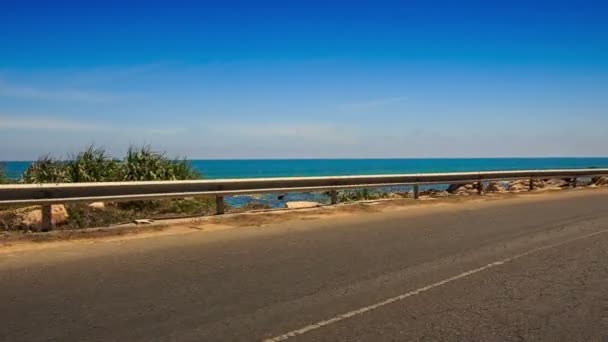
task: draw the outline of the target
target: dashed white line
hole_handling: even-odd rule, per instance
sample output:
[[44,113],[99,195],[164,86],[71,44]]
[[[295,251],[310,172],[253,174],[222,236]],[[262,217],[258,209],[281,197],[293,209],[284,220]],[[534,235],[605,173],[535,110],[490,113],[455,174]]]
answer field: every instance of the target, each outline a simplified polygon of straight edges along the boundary
[[426,286],[417,289],[385,300],[365,307],[344,313],[328,319],[311,324],[299,329],[291,331],[281,335],[263,340],[266,342],[274,342],[283,341],[332,324],[366,313],[379,308],[402,300],[429,290],[486,270],[515,260],[526,256],[535,253],[594,236],[608,232],[608,230],[603,230],[575,238],[533,249],[529,251],[498,261],[488,264],[484,266],[461,273],[457,275]]

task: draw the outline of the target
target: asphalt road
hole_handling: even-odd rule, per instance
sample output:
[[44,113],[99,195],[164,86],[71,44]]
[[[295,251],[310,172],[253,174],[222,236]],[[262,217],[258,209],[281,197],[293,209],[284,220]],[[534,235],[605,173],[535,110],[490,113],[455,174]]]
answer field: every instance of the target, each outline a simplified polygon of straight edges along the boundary
[[411,211],[359,215],[347,218],[281,223],[268,226],[90,244],[78,244],[46,249],[0,254],[0,341],[263,341],[465,341],[608,341],[608,191],[553,194],[549,200],[527,199],[505,200],[483,205],[464,203],[415,214]]

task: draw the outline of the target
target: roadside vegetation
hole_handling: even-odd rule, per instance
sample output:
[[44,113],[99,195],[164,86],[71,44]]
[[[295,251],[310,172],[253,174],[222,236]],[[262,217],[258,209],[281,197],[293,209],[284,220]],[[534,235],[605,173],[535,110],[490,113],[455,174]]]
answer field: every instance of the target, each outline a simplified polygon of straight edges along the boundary
[[22,176],[22,181],[26,183],[61,183],[127,181],[183,180],[197,179],[202,177],[190,165],[186,159],[168,159],[164,153],[154,151],[148,146],[138,147],[131,147],[123,159],[112,158],[104,149],[90,146],[82,152],[71,156],[66,160],[60,160],[50,155],[43,156],[29,166]]
[[[154,151],[149,146],[131,147],[123,158],[115,158],[109,155],[106,150],[91,145],[79,153],[69,156],[65,160],[49,155],[42,156],[28,167],[18,182],[34,184],[127,181],[191,180],[202,178],[201,174],[194,170],[186,159],[173,159],[166,157],[165,153]],[[58,224],[59,228],[81,228],[107,226],[114,224],[130,222],[136,219],[151,218],[161,218],[212,214],[215,210],[214,198],[198,197],[194,198],[121,202],[97,203],[93,205],[85,204],[65,204],[65,220]],[[38,207],[16,209],[6,208],[0,211],[0,230],[27,230],[31,228],[26,218],[37,216],[26,210],[39,211]],[[0,183],[10,182],[0,165]]]

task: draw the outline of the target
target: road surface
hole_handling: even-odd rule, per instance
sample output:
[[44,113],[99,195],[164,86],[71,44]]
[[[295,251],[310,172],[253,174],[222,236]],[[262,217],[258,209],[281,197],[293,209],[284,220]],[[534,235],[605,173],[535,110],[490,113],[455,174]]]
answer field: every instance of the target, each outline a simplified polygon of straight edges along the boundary
[[0,340],[8,341],[456,341],[608,341],[608,194],[606,190],[566,192],[543,197],[502,200],[487,204],[460,203],[418,213],[410,211],[355,215],[347,218],[286,222],[266,226],[98,243],[76,243],[72,245],[0,254]]

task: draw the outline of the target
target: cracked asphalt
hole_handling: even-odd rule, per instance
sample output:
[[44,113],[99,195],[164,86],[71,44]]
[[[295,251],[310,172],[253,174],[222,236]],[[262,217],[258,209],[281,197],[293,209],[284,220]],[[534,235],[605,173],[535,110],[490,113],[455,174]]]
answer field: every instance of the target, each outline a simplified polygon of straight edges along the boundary
[[[294,341],[608,341],[608,190],[557,193],[550,197],[509,199],[488,203],[462,203],[420,212],[410,211],[353,215],[347,218],[284,222],[257,227],[107,242],[81,244],[0,254],[0,341],[259,341],[283,336]],[[407,293],[414,293],[389,304],[374,305]],[[349,318],[332,319],[351,312]]]

